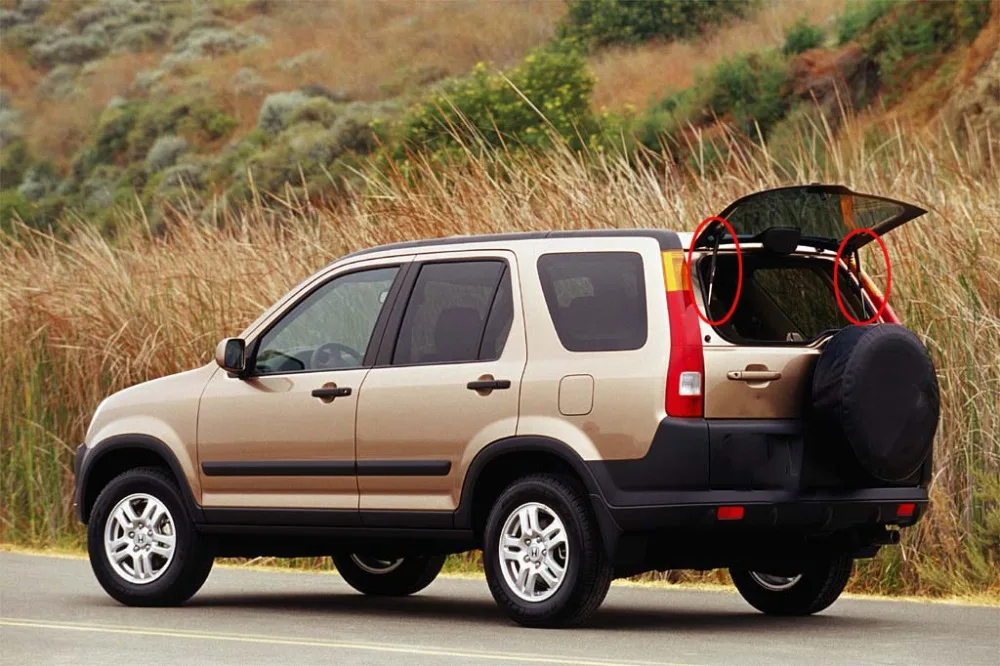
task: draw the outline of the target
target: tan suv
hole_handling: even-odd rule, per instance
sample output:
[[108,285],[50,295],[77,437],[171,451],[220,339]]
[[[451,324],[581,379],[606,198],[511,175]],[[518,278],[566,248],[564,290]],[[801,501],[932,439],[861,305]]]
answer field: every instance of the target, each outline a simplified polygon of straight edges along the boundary
[[715,221],[696,237],[664,230],[539,232],[408,242],[346,255],[296,287],[239,335],[219,343],[214,364],[119,391],[100,404],[76,458],[76,511],[86,524],[92,568],[108,594],[127,605],[177,605],[204,583],[216,556],[332,556],[345,581],[366,594],[406,596],[434,580],[447,554],[481,548],[490,591],[509,617],[526,626],[559,626],[582,621],[600,606],[612,579],[651,570],[728,567],[742,596],[765,613],[801,615],[823,610],[842,593],[855,558],[869,557],[919,518],[927,504],[931,444],[938,418],[938,387],[927,352],[916,337],[901,326],[860,268],[859,247],[873,236],[845,232],[868,227],[879,235],[925,212],[913,206],[832,186],[813,185],[759,192],[738,201],[723,212],[737,238]]

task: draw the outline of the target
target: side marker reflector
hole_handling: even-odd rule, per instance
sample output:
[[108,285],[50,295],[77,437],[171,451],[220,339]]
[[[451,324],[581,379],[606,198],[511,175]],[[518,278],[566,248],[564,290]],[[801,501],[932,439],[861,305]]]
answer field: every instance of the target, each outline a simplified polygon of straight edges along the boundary
[[722,506],[717,509],[717,519],[721,521],[724,520],[741,520],[744,516],[744,506]]
[[915,510],[915,503],[904,503],[897,506],[897,517],[911,517]]

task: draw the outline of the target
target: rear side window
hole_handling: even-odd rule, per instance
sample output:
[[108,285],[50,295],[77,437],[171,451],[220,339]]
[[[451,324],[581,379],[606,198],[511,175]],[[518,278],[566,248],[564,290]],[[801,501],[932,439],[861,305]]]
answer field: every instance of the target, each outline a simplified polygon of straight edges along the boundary
[[497,260],[425,264],[420,269],[404,314],[392,360],[393,365],[464,362],[499,358],[508,334],[513,315],[508,273],[504,262]]
[[586,253],[546,254],[538,259],[538,269],[542,288],[550,315],[561,343],[568,351],[585,352],[632,350],[641,348],[647,340],[647,310],[642,256],[628,252],[595,252]]

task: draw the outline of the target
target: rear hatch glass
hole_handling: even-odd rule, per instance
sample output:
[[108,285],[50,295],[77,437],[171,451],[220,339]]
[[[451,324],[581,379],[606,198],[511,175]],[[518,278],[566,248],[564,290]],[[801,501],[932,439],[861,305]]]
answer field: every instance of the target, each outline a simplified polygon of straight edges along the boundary
[[[730,222],[740,241],[749,241],[765,230],[776,227],[792,227],[800,230],[803,244],[834,250],[852,229],[867,228],[881,235],[926,213],[925,209],[903,202],[872,195],[856,193],[843,186],[835,185],[808,185],[771,189],[751,194],[732,203],[719,216]],[[730,234],[719,222],[708,225],[695,241],[697,246],[708,247],[718,242],[725,245]],[[859,234],[852,237],[850,247],[844,248],[849,253],[875,239],[868,234]]]

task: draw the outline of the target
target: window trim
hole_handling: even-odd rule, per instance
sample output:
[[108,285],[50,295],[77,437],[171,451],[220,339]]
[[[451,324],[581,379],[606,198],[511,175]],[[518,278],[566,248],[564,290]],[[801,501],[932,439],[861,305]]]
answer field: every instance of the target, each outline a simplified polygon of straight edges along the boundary
[[[647,275],[647,268],[645,258],[640,251],[626,249],[614,249],[610,250],[577,250],[565,252],[546,252],[538,256],[535,267],[539,287],[545,304],[549,322],[561,348],[569,354],[599,354],[636,352],[645,348],[650,340],[650,321],[649,294],[646,283]],[[638,259],[641,272],[637,284],[642,291],[642,297],[640,301],[644,309],[645,319],[642,342],[638,346],[625,349],[573,350],[566,346],[559,332],[555,316],[549,304],[549,299],[541,265],[542,260],[548,257],[601,255],[602,254],[632,255]]]
[[[410,260],[403,260],[377,264],[355,265],[319,281],[311,288],[304,290],[293,299],[262,328],[256,333],[253,339],[247,346],[249,351],[246,361],[247,370],[241,378],[245,379],[254,378],[355,370],[372,367],[377,349],[381,343],[390,311],[398,298],[401,286],[410,269]],[[307,369],[270,373],[261,373],[254,371],[260,344],[265,336],[301,303],[318,291],[335,280],[359,273],[396,267],[397,271],[376,321],[360,366],[349,368],[335,368]]]
[[[514,292],[513,274],[507,257],[500,255],[478,255],[474,256],[433,258],[426,259],[417,257],[409,264],[405,280],[401,283],[399,296],[393,304],[393,310],[388,319],[381,343],[376,356],[373,367],[380,368],[397,368],[441,366],[495,362],[500,359],[479,359],[468,361],[428,362],[418,363],[394,364],[392,361],[399,338],[403,319],[421,270],[424,266],[453,263],[499,262],[503,264],[501,272],[501,283],[505,276],[509,276],[511,280],[512,297]],[[495,290],[484,323],[484,332],[494,305],[500,282]],[[482,334],[477,352],[482,348]]]

